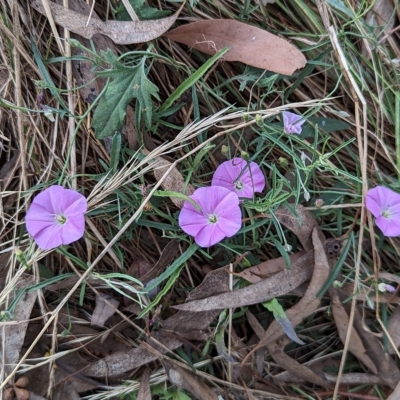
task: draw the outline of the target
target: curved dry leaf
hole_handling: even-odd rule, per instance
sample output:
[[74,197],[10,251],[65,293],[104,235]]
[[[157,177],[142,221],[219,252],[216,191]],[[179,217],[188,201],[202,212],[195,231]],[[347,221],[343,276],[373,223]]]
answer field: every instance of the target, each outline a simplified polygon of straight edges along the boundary
[[175,363],[169,360],[165,359],[161,361],[165,369],[169,379],[172,384],[185,390],[192,394],[196,399],[203,400],[217,400],[218,398],[217,394],[212,391],[207,385],[191,372],[181,367]]
[[146,368],[141,377],[140,385],[137,397],[137,400],[151,400],[152,398],[150,385],[149,381],[150,377],[150,369]]
[[274,214],[281,224],[290,230],[296,235],[304,249],[307,251],[313,249],[313,243],[311,238],[313,230],[316,225],[316,222],[310,211],[306,210],[302,205],[297,205],[295,210],[297,214],[294,214],[292,210],[282,206],[277,209]]
[[[4,324],[0,332],[0,353],[2,357],[0,361],[0,366],[4,371],[6,378],[11,373],[21,357],[21,350],[23,345],[27,330],[30,316],[37,297],[38,291],[36,290],[25,293],[18,301],[12,313],[13,315],[13,324]],[[21,277],[18,282],[17,288],[21,290],[32,285],[35,279],[31,278],[27,278]],[[11,297],[8,302],[11,303]]]
[[[246,269],[239,273],[232,273],[236,276],[241,277],[251,283],[255,283],[267,278],[268,276],[284,270],[287,268],[285,260],[282,256],[274,259],[268,260],[257,265]],[[292,265],[299,258],[304,255],[304,251],[300,251],[288,256]]]
[[[388,324],[388,333],[396,347],[397,348],[399,348],[400,344],[400,306],[397,306],[392,314],[389,319]],[[391,343],[389,341],[388,346],[388,350],[389,354],[395,354],[396,352]]]
[[[293,328],[303,321],[303,319],[312,314],[319,306],[321,300],[317,296],[317,294],[320,290],[329,276],[330,268],[329,262],[325,252],[324,246],[321,240],[319,228],[314,227],[312,234],[312,240],[314,248],[314,269],[310,283],[305,293],[298,303],[285,312],[288,318],[292,324]],[[273,321],[267,330],[264,336],[265,340],[261,340],[259,344],[271,343],[279,339],[284,333],[280,325],[275,321]]]
[[[49,1],[49,3],[53,17],[56,23],[73,32],[85,38],[90,39],[96,34],[102,34],[107,36],[113,40],[115,44],[130,44],[147,42],[157,38],[167,31],[174,23],[184,5],[184,2],[180,9],[174,14],[168,17],[156,20],[138,21],[119,21],[109,20],[105,22],[95,18],[91,18],[88,23],[88,17],[59,5]],[[34,0],[31,5],[43,15],[46,15],[45,10],[40,0]]]
[[[194,192],[195,188],[190,184],[186,185],[183,176],[175,166],[168,174],[161,184],[162,188],[166,191],[171,191],[180,193],[184,193],[189,196]],[[161,157],[154,157],[152,161],[154,165],[153,173],[157,181],[164,177],[170,167],[171,167],[172,163],[166,160]],[[171,196],[171,200],[177,207],[182,208],[183,204],[185,200]],[[146,155],[151,154],[146,149],[142,149],[142,153]]]
[[[335,322],[338,331],[339,337],[344,344],[345,344],[348,327],[349,320],[349,316],[343,305],[339,296],[336,289],[332,288],[331,287],[330,292],[332,300],[332,312]],[[373,362],[367,354],[367,350],[364,345],[360,337],[353,327],[351,335],[351,338],[349,342],[349,351],[354,355],[371,371],[375,374],[378,372],[376,367]]]
[[91,321],[91,325],[104,326],[105,322],[114,314],[119,305],[119,301],[108,295],[103,293],[99,294],[101,295],[96,295],[96,305],[92,315]]
[[174,41],[185,44],[202,52],[210,55],[214,55],[220,50],[226,47],[231,48],[224,56],[225,61],[240,61],[246,64],[259,68],[286,75],[292,75],[296,70],[304,67],[306,63],[306,59],[300,51],[287,41],[264,30],[238,21],[226,19],[218,19],[193,22],[179,27],[163,35]]
[[176,309],[188,311],[196,311],[219,310],[227,308],[246,306],[263,302],[287,293],[291,291],[312,277],[313,253],[307,252],[292,265],[291,270],[285,270],[278,273],[269,278],[256,283],[250,286],[244,288],[199,300],[191,301],[181,305],[174,306]]

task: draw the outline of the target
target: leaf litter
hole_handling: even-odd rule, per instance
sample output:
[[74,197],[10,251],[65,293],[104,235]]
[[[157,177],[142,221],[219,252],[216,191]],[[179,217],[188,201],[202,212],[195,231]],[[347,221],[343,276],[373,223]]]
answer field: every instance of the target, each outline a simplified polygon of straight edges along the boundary
[[[291,98],[304,100],[310,93],[323,98],[322,87],[338,78],[319,81],[321,70],[333,71],[326,67],[329,61],[308,80],[311,67],[320,62],[311,59],[307,74],[287,76],[306,65],[302,53],[313,56],[303,43],[318,52],[319,36],[304,36],[304,32],[319,31],[303,25],[296,35],[290,32],[297,19],[283,20],[287,12],[282,4],[270,5],[267,27],[263,29],[226,18],[183,25],[169,33],[178,37],[176,42],[164,40],[169,34],[146,46],[119,48],[103,32],[118,41],[137,36],[137,31],[121,32],[120,38],[116,32],[118,27],[134,27],[131,22],[121,26],[120,21],[110,21],[101,1],[94,4],[94,10],[76,1],[70,2],[73,11],[59,8],[53,14],[56,24],[67,15],[71,24],[71,15],[80,34],[91,35],[94,44],[78,35],[71,41],[73,51],[73,71],[81,97],[76,103],[84,134],[79,129],[74,133],[82,163],[77,170],[69,170],[68,161],[61,172],[53,168],[53,161],[68,159],[68,136],[65,135],[69,120],[61,117],[66,113],[47,93],[47,90],[60,101],[65,94],[55,89],[54,81],[62,84],[64,70],[58,67],[56,58],[52,59],[54,48],[45,27],[40,40],[24,4],[19,11],[23,30],[30,26],[38,51],[35,59],[49,74],[39,76],[35,70],[29,71],[30,76],[18,89],[31,109],[36,109],[35,91],[43,91],[56,119],[51,122],[42,120],[40,115],[27,113],[17,126],[13,120],[18,120],[11,110],[9,116],[2,112],[0,138],[7,136],[7,141],[0,141],[0,151],[7,147],[9,155],[19,154],[18,161],[1,153],[1,161],[5,159],[10,163],[2,168],[3,184],[6,183],[7,204],[2,193],[0,213],[5,229],[0,224],[4,250],[20,244],[24,256],[27,256],[29,268],[39,268],[42,283],[45,275],[50,273],[49,285],[44,283],[40,290],[25,293],[25,300],[33,293],[38,293],[35,309],[30,306],[24,311],[29,314],[19,326],[21,335],[16,336],[16,362],[23,357],[29,343],[21,347],[22,332],[26,342],[32,342],[39,333],[41,324],[34,322],[48,317],[54,308],[49,305],[59,301],[79,279],[71,278],[72,264],[76,263],[84,270],[102,250],[98,239],[117,234],[123,229],[127,231],[120,243],[112,244],[116,256],[110,260],[104,251],[101,262],[96,261],[96,274],[106,274],[125,267],[124,257],[131,266],[126,275],[135,278],[142,276],[144,281],[156,279],[188,249],[178,230],[170,229],[183,200],[173,196],[173,192],[190,194],[196,186],[208,181],[210,171],[218,166],[212,150],[206,151],[201,156],[207,161],[193,172],[195,185],[191,186],[185,175],[191,163],[183,158],[171,171],[171,180],[166,179],[163,188],[169,199],[152,198],[153,213],[143,208],[142,197],[135,198],[135,179],[125,185],[116,185],[88,217],[93,223],[86,237],[69,248],[67,257],[64,253],[31,256],[31,248],[26,247],[28,237],[24,236],[23,219],[18,221],[18,230],[11,224],[23,215],[33,191],[15,191],[22,171],[28,171],[28,181],[34,187],[51,180],[77,175],[89,193],[93,182],[112,181],[119,164],[122,165],[132,153],[126,152],[124,144],[114,147],[111,156],[114,168],[107,170],[108,158],[103,147],[93,136],[91,129],[94,125],[97,138],[105,138],[125,130],[130,149],[137,148],[137,131],[156,147],[169,140],[173,141],[178,128],[233,103],[257,113],[257,124],[251,124],[254,114],[241,114],[239,123],[231,119],[219,120],[187,141],[180,141],[182,151],[155,158],[163,164],[159,176],[153,169],[150,174],[139,175],[141,182],[153,184],[165,178],[165,172],[180,155],[209,140],[216,132],[220,139],[224,128],[229,135],[228,152],[251,151],[256,126],[262,127],[262,120],[267,114],[259,108],[273,109],[263,129],[274,124],[273,118],[280,120],[281,107],[273,108],[278,92],[269,93],[277,82],[280,90],[288,84],[294,84]],[[236,247],[237,263],[226,248],[208,253],[200,250],[186,260],[186,266],[179,266],[180,278],[170,283],[156,309],[143,318],[134,319],[141,311],[137,303],[128,302],[109,287],[100,286],[98,279],[89,277],[57,316],[58,319],[40,340],[20,372],[32,376],[46,376],[26,384],[15,377],[15,384],[6,389],[20,397],[29,393],[31,399],[46,397],[71,399],[89,395],[89,398],[106,398],[100,391],[113,388],[114,398],[130,388],[144,398],[151,398],[150,385],[158,390],[160,385],[154,383],[161,375],[157,368],[164,364],[163,380],[168,378],[177,388],[166,388],[163,394],[172,396],[185,396],[184,389],[196,398],[204,397],[206,392],[213,399],[219,391],[209,389],[210,379],[214,386],[224,387],[225,393],[233,396],[290,398],[274,385],[286,370],[285,381],[294,383],[281,388],[291,393],[305,392],[310,396],[324,396],[318,387],[331,388],[337,376],[323,372],[324,367],[337,368],[341,350],[334,352],[330,361],[327,349],[338,334],[343,343],[345,340],[348,306],[344,305],[352,291],[348,283],[337,289],[326,292],[321,300],[317,295],[330,275],[333,260],[341,250],[329,248],[318,227],[329,221],[328,232],[335,232],[329,211],[314,209],[314,216],[300,206],[276,209],[271,215],[271,207],[260,206],[261,214],[253,218],[258,228],[272,218],[293,233],[286,234],[296,252],[281,258],[272,244],[257,242],[257,227],[251,228],[255,246],[240,255],[242,248]],[[340,376],[344,385],[382,385],[394,389],[400,372],[390,357],[384,352],[381,339],[370,331],[371,322],[364,315],[372,314],[359,306],[367,303],[370,307],[377,299],[372,299],[370,293],[374,284],[359,283],[360,291],[355,297],[359,303],[355,310],[354,340],[350,341],[351,360],[361,372]],[[198,52],[192,51],[189,58],[177,43],[185,43],[193,50],[203,50],[198,45],[206,45],[210,55],[227,45],[232,48],[225,54],[225,61],[238,50],[238,59],[248,66],[223,62],[205,64]],[[293,330],[290,340],[275,319],[261,307],[261,302],[278,297]],[[312,184],[316,194],[331,178],[317,163],[321,154],[307,150],[305,154],[316,157],[313,173],[324,185]],[[2,32],[11,32],[8,36],[17,50],[22,47],[16,39],[23,36],[20,25],[6,22],[0,24]],[[297,137],[278,139],[302,148],[306,141],[315,136],[315,150],[321,149],[316,126],[311,129],[311,135],[297,140]],[[268,163],[271,156],[283,164],[291,154],[283,147],[283,154],[276,147],[276,140],[263,161]],[[227,282],[232,278],[228,264],[232,262],[241,271],[233,273],[253,284],[234,281],[240,288],[230,289]],[[146,50],[141,63],[122,61],[117,54]],[[350,133],[348,124],[342,124],[339,143],[334,129],[324,145],[338,144]],[[231,309],[232,326],[216,326],[220,309]],[[200,16],[215,17],[212,4],[189,9]],[[17,141],[12,132],[26,132],[31,141],[27,151],[17,152],[24,142],[23,135]],[[233,349],[228,359],[209,356],[216,347]],[[259,34],[264,37],[267,29],[289,39],[285,40],[270,33],[265,43],[269,51],[260,51]],[[380,295],[377,307],[399,302],[397,295]],[[162,57],[160,63],[164,72],[161,79],[149,55],[153,51]],[[330,111],[334,116],[347,112],[348,121],[353,123],[349,110],[334,102]],[[247,9],[235,10],[234,16],[256,25],[256,20],[247,19]],[[141,209],[141,218],[124,225],[132,210]],[[14,272],[14,264],[23,266],[26,260],[15,258],[7,278],[0,276],[6,283]],[[354,217],[351,205],[343,206],[342,221]],[[286,77],[252,70],[249,65],[287,74]],[[355,156],[338,158],[339,163],[354,167]],[[339,283],[348,274],[347,264],[342,265],[337,277]],[[118,379],[132,378],[132,370],[144,385],[128,380],[120,385]],[[381,43],[393,43],[391,29],[385,32]],[[230,133],[244,129],[246,144]],[[292,185],[308,184],[303,175],[295,176]],[[44,132],[48,135],[50,145],[44,140],[45,151],[38,151]],[[389,319],[390,334],[396,325],[396,312]],[[3,82],[18,82],[18,66],[14,75]],[[115,300],[114,307],[102,301],[103,295]],[[236,92],[235,81],[254,83],[254,86],[241,85]],[[3,321],[2,329],[14,326],[17,321]],[[10,92],[2,89],[1,95],[14,102]],[[118,86],[127,83],[136,89],[124,88],[118,93]],[[30,86],[32,79],[44,79],[37,86]],[[306,12],[316,21],[319,16],[310,9]],[[184,360],[197,374],[175,360]],[[345,15],[353,15],[344,5],[340,9]],[[94,111],[94,119],[85,114],[88,108]],[[32,66],[29,51],[23,57]],[[197,26],[194,45],[191,29]],[[233,27],[242,35],[239,38],[232,34]],[[263,136],[267,148],[270,145],[268,135]],[[119,209],[119,220],[110,217]],[[117,8],[112,10],[116,20],[120,12]],[[217,150],[225,160],[226,149]],[[218,18],[224,17],[225,10],[218,10]],[[169,62],[169,52],[174,54],[174,63]],[[301,51],[289,44],[288,40],[295,42]],[[215,37],[222,32],[222,45]],[[325,116],[318,121],[336,121]],[[53,76],[51,89],[46,77]],[[264,58],[273,50],[276,57]],[[26,170],[26,156],[29,154],[29,169]],[[307,107],[306,101],[293,108]],[[299,338],[306,345],[290,341]],[[239,363],[246,359],[246,365],[239,369]],[[156,22],[164,26],[168,18]],[[119,200],[114,204],[109,200],[114,196]],[[143,2],[132,2],[134,9]],[[296,3],[290,13],[297,14]],[[65,280],[57,277],[66,271]],[[33,2],[38,8],[45,2]],[[203,374],[203,365],[211,373]],[[272,360],[265,371],[265,361]],[[171,350],[176,350],[174,359],[171,358]],[[317,351],[324,353],[318,361]],[[121,309],[132,319],[120,314]],[[250,237],[250,229],[242,235]],[[307,333],[315,327],[315,335]],[[385,96],[376,96],[385,103]],[[291,193],[294,199],[301,192]],[[22,102],[15,100],[20,110]],[[198,285],[208,270],[202,285]],[[176,22],[177,11],[171,18]],[[43,366],[29,364],[44,362]],[[278,19],[274,12],[281,10]],[[156,21],[149,21],[154,29]],[[110,73],[102,69],[112,67]],[[271,193],[282,189],[271,188]],[[164,281],[157,282],[161,289]],[[198,377],[207,376],[204,382]],[[220,373],[225,379],[218,379]]]

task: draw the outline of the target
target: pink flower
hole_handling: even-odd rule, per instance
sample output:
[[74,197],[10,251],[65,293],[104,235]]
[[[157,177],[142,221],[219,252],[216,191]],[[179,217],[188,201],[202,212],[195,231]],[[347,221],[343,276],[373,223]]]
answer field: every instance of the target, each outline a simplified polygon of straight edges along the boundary
[[305,120],[303,117],[291,112],[285,111],[282,112],[284,124],[284,132],[288,134],[300,134],[302,131],[302,125],[304,124]]
[[190,196],[198,205],[201,210],[197,210],[191,202],[185,201],[179,216],[179,224],[183,231],[194,237],[197,244],[202,247],[209,247],[221,241],[226,237],[231,237],[237,233],[241,226],[241,213],[238,196],[226,188],[217,186],[199,188]]
[[247,163],[243,158],[236,157],[221,164],[216,170],[213,176],[211,184],[213,186],[222,186],[237,194],[239,197],[252,198],[255,192],[262,192],[265,186],[265,178],[259,166],[254,162]]
[[69,244],[81,238],[84,234],[85,222],[84,215],[87,210],[87,203],[86,198],[75,190],[66,189],[62,186],[54,185],[43,191],[35,197],[26,215],[26,228],[37,244],[41,249],[46,250],[52,249],[64,244]]
[[397,193],[383,186],[378,186],[367,191],[366,200],[366,207],[376,219],[375,220],[376,224],[385,236],[393,237],[400,235],[400,194]]

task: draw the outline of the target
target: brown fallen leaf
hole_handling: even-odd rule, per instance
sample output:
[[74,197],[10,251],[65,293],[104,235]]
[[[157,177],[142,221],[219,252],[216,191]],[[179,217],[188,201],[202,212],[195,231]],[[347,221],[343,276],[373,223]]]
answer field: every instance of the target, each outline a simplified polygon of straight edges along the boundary
[[286,75],[292,75],[296,70],[304,67],[306,63],[306,59],[302,53],[287,41],[264,30],[238,21],[226,19],[218,19],[214,20],[206,20],[190,23],[179,27],[163,35],[174,41],[185,44],[202,52],[210,55],[214,55],[220,50],[226,47],[231,48],[224,56],[225,61],[240,61],[246,64],[259,68]]
[[161,255],[159,259],[152,269],[142,276],[140,276],[140,279],[143,284],[147,284],[151,280],[155,278],[167,268],[171,264],[173,260],[175,260],[179,252],[179,242],[176,240],[171,240],[164,248]]
[[181,305],[174,306],[174,308],[181,310],[192,311],[221,310],[221,309],[246,306],[260,303],[289,292],[304,282],[311,278],[313,266],[313,252],[307,252],[292,265],[290,270],[285,269],[269,278],[258,282],[250,286],[200,300],[191,301]]
[[[20,354],[24,341],[28,325],[28,321],[37,297],[37,290],[26,293],[20,298],[12,312],[13,322],[20,322],[17,324],[5,324],[0,331],[0,367],[4,372],[6,377],[8,377],[20,359]],[[20,278],[17,286],[21,291],[21,289],[32,285],[34,281],[32,278]],[[8,304],[12,304],[10,300]]]
[[[182,175],[177,168],[173,168],[168,174],[168,175],[163,181],[161,185],[164,190],[168,191],[172,191],[180,193],[184,193],[185,187],[186,187],[185,195],[189,195],[193,194],[195,189],[191,184],[185,185],[185,181]],[[161,157],[155,157],[152,162],[154,163],[154,167],[153,172],[156,180],[160,180],[166,173],[171,166],[170,162]],[[177,207],[182,208],[184,200],[176,197],[171,197],[171,200]],[[142,149],[141,152],[146,155],[151,154],[146,149]]]
[[[283,257],[279,257],[274,259],[268,260],[257,265],[256,266],[250,267],[239,273],[234,273],[235,276],[241,277],[249,282],[254,283],[258,282],[268,277],[268,276],[284,270],[287,268],[286,263]],[[289,256],[291,264],[304,255],[305,251],[300,251]]]
[[354,317],[354,326],[361,338],[367,351],[368,355],[378,370],[378,375],[387,385],[393,389],[395,388],[400,379],[400,371],[397,365],[392,358],[385,353],[380,339],[367,329],[364,329],[365,321],[363,321],[362,313],[359,307],[357,307]]
[[[400,306],[397,306],[392,314],[389,319],[388,324],[388,332],[390,336],[396,347],[397,348],[399,348],[400,344]],[[395,354],[396,352],[391,343],[389,341],[388,346],[388,350],[389,354]]]
[[282,206],[277,209],[274,214],[281,224],[292,231],[297,237],[305,250],[313,250],[313,243],[311,238],[314,227],[317,225],[315,220],[310,211],[306,210],[302,205],[297,205],[295,210],[296,214],[294,214],[292,210]]
[[[346,341],[346,337],[348,326],[349,320],[349,316],[343,305],[340,297],[339,296],[338,292],[335,288],[331,288],[330,293],[332,300],[332,312],[338,332],[340,338],[343,343]],[[349,351],[372,372],[377,375],[377,369],[373,362],[367,354],[367,350],[364,345],[360,337],[357,332],[353,328],[349,344]]]
[[20,152],[17,150],[15,150],[12,157],[11,157],[9,161],[5,162],[0,169],[0,191],[5,191],[7,188],[10,182],[14,177],[15,173],[19,167],[20,163]]
[[183,368],[177,364],[169,360],[165,359],[161,361],[167,373],[169,379],[172,384],[186,390],[193,395],[195,399],[202,400],[217,400],[218,398],[217,394],[212,391],[208,386],[191,372]]
[[152,399],[150,385],[149,381],[150,377],[150,369],[146,368],[141,377],[140,385],[137,397],[137,400],[150,400]]
[[[177,18],[185,3],[183,3],[180,9],[174,14],[168,17],[156,20],[138,21],[119,21],[109,20],[105,22],[92,17],[89,21],[87,16],[73,11],[50,1],[49,4],[53,17],[56,23],[73,32],[85,38],[90,39],[96,34],[102,34],[107,36],[112,39],[115,44],[128,44],[148,42],[159,37],[170,28]],[[31,5],[43,15],[46,15],[45,10],[40,0],[34,0]]]
[[104,326],[104,324],[115,312],[119,305],[119,301],[110,296],[105,294],[96,295],[96,304],[91,320],[91,325]]
[[[294,329],[304,318],[310,315],[318,308],[320,301],[317,294],[325,282],[329,275],[330,267],[321,238],[322,234],[319,228],[314,226],[312,233],[312,242],[314,249],[314,269],[310,283],[304,295],[297,304],[285,312]],[[304,380],[312,382],[321,386],[329,386],[326,381],[309,368],[301,364],[286,354],[283,350],[284,346],[291,341],[285,335],[280,324],[275,320],[270,325],[261,338],[259,343],[247,356],[242,363],[256,350],[266,345],[268,351],[273,358],[281,367]],[[311,216],[307,219],[311,227]],[[308,230],[307,224],[303,224],[304,229]]]

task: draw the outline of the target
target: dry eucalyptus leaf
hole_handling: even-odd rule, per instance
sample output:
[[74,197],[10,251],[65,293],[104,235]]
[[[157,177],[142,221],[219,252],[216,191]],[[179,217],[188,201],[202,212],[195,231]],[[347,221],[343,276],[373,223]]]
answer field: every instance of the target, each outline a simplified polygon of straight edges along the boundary
[[172,384],[185,390],[192,394],[196,399],[201,400],[217,400],[218,398],[217,394],[212,391],[207,385],[191,372],[181,367],[175,363],[169,360],[165,359],[161,361],[165,369],[169,379]]
[[[268,260],[257,265],[246,269],[239,273],[234,273],[235,276],[241,277],[249,282],[254,283],[258,282],[264,279],[268,276],[284,270],[287,268],[285,261],[283,257],[279,257],[274,259]],[[289,256],[291,264],[304,255],[305,251],[300,251]]]
[[119,305],[119,301],[106,294],[102,294],[100,295],[96,295],[96,305],[92,317],[91,321],[91,325],[104,326],[104,324],[115,312]]
[[[400,344],[400,306],[397,306],[392,314],[389,319],[388,324],[388,332],[396,347],[397,348],[399,348]],[[389,354],[396,354],[395,350],[390,342],[388,344],[388,350]]]
[[[345,344],[347,332],[349,320],[349,316],[343,305],[341,300],[336,289],[332,288],[331,287],[330,292],[332,300],[332,311],[333,315],[341,341]],[[364,364],[369,370],[375,374],[378,372],[376,367],[373,362],[368,355],[368,352],[363,343],[360,337],[353,327],[349,344],[349,351],[356,356],[358,360]]]
[[[195,189],[191,184],[185,185],[185,181],[182,175],[176,167],[169,172],[167,177],[162,181],[161,187],[166,191],[171,191],[180,193],[184,193],[189,196],[193,193]],[[154,165],[153,173],[157,181],[164,177],[168,170],[172,164],[168,161],[160,157],[155,157],[152,161]],[[171,201],[179,208],[182,208],[184,200],[176,197],[171,197]],[[143,149],[142,153],[146,155],[150,154],[147,150]],[[186,186],[186,191],[184,191]]]
[[190,23],[179,27],[163,35],[174,41],[185,44],[206,54],[213,55],[225,47],[231,48],[224,56],[225,61],[240,61],[248,65],[286,75],[292,75],[296,70],[304,67],[306,63],[306,59],[300,51],[287,41],[264,30],[238,21],[226,19],[218,19],[214,20],[206,20]]
[[[10,374],[19,360],[22,346],[23,345],[28,325],[28,321],[37,297],[37,291],[32,291],[26,293],[20,298],[12,312],[13,319],[4,325],[0,331],[0,366],[5,372],[6,378]],[[32,285],[34,281],[30,278],[21,278],[18,283],[18,289],[20,290],[25,287]]]
[[313,266],[313,253],[307,252],[292,265],[290,270],[285,270],[278,273],[269,278],[256,283],[250,286],[230,292],[223,293],[219,295],[199,300],[191,301],[182,305],[174,306],[177,310],[196,311],[219,310],[227,308],[247,306],[260,303],[289,292],[304,282],[311,278]]
[[303,205],[298,205],[295,210],[296,214],[294,214],[292,210],[282,206],[277,209],[274,214],[281,224],[292,231],[297,237],[305,250],[313,250],[313,243],[311,238],[313,230],[316,225],[316,222],[310,211],[304,209]]
[[[90,39],[96,34],[102,34],[107,36],[112,39],[115,44],[126,44],[141,43],[156,39],[168,30],[176,20],[184,4],[184,2],[181,7],[176,13],[171,16],[157,20],[137,21],[119,21],[109,20],[105,22],[95,18],[91,18],[88,23],[88,16],[78,13],[52,2],[49,2],[52,14],[56,23],[73,32],[85,38]],[[43,15],[46,15],[45,10],[40,0],[34,0],[31,5]]]
[[141,377],[140,385],[137,397],[137,400],[152,400],[150,384],[149,382],[150,376],[150,369],[146,368]]
[[[142,283],[145,284],[149,282],[150,280],[154,279],[168,267],[177,257],[179,253],[179,241],[175,240],[171,240],[164,248],[160,257],[154,267],[149,270],[144,274],[139,276]],[[138,275],[133,275],[136,276]]]
[[20,152],[17,150],[15,150],[13,155],[10,160],[4,163],[0,169],[0,191],[5,191],[7,188],[10,182],[14,177],[16,172],[19,167],[21,159],[20,156]]

